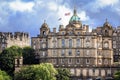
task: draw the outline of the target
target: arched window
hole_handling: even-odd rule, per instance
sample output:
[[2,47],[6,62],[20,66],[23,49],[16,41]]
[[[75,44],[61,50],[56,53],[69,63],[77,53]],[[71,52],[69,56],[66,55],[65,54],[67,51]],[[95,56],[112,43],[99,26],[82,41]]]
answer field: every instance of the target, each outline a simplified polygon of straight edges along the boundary
[[69,50],[68,55],[71,56],[72,56],[72,50]]
[[76,56],[80,56],[80,51],[78,49],[76,52]]
[[43,31],[43,35],[46,35],[46,33],[47,32]]
[[69,39],[69,48],[73,47],[72,46],[72,39]]
[[65,41],[66,40],[62,39],[62,47],[66,46],[65,45]]

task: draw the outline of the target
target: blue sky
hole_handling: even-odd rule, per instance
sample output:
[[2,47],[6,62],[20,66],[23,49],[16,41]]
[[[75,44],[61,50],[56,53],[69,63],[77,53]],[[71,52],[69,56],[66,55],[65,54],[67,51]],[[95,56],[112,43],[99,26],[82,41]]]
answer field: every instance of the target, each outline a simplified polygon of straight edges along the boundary
[[[44,21],[45,19],[51,30],[52,32],[52,28],[56,27],[58,30],[59,25],[62,24],[65,26],[66,25],[69,23],[69,20],[73,13],[74,6],[76,6],[78,15],[80,18],[82,22],[82,24],[86,24],[90,26],[91,29],[96,27],[98,26],[102,26],[104,23],[106,18],[107,18],[110,24],[114,27],[120,26],[120,0],[0,0],[0,31],[6,32],[8,31],[13,32],[18,31],[29,32],[31,36],[31,37],[36,36],[39,34],[39,29]],[[70,12],[70,14],[69,16],[65,16],[65,13],[67,13]],[[59,18],[63,18],[59,21],[58,20]]]

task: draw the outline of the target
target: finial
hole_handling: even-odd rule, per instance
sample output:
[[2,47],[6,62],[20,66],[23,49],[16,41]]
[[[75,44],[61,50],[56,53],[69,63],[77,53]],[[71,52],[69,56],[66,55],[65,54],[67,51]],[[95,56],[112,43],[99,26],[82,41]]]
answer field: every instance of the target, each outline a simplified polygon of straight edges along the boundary
[[74,15],[77,15],[76,6],[74,6]]
[[106,17],[106,22],[108,22],[108,19]]
[[44,20],[44,23],[46,23],[46,20]]

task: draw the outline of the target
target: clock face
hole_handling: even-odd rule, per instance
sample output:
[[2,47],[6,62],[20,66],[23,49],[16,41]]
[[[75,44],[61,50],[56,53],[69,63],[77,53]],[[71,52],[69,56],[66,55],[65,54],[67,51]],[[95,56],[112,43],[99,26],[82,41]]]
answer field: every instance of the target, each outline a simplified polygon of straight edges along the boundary
[[108,48],[108,43],[106,43],[108,42],[104,43],[104,47],[107,48]]

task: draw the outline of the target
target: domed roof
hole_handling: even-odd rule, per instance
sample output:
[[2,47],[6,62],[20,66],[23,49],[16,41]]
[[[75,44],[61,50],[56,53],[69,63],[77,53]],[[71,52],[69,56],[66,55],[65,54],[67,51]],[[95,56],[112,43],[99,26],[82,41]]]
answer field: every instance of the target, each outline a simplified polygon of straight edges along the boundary
[[73,21],[77,22],[80,21],[80,17],[77,16],[76,8],[75,10],[74,8],[74,13],[69,22],[75,22]]
[[103,27],[107,27],[111,28],[111,24],[107,21],[107,18],[106,21],[103,25]]
[[45,20],[44,21],[44,22],[41,27],[42,28],[48,28],[48,26]]

